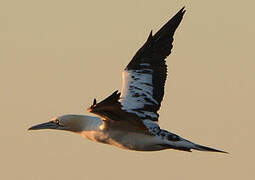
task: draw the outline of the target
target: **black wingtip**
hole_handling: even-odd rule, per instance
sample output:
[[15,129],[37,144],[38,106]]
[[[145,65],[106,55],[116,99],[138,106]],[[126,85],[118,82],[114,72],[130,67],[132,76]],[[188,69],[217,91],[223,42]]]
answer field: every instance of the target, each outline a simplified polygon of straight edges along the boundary
[[147,42],[148,45],[152,43],[153,41],[153,37],[152,30],[151,30],[146,42]]
[[149,36],[150,37],[154,36],[152,35],[152,31],[151,29]]
[[186,12],[185,7],[186,6],[183,6],[167,23],[153,36],[156,40],[165,35],[166,35],[170,37],[172,37],[173,36],[175,31],[179,25],[182,20],[185,13]]
[[176,13],[179,14],[184,15],[186,11],[185,8],[185,6],[184,6]]
[[185,6],[183,6],[176,14],[174,17],[183,17],[184,13],[185,15],[186,9],[185,11]]
[[186,12],[185,7],[184,5],[180,10],[182,12]]
[[93,104],[94,105],[98,104],[97,103],[96,99],[94,97]]
[[119,98],[121,93],[117,90],[113,92],[115,93],[112,94],[112,96],[116,96],[118,100],[118,98]]
[[151,30],[149,35],[148,40],[153,38],[152,30]]

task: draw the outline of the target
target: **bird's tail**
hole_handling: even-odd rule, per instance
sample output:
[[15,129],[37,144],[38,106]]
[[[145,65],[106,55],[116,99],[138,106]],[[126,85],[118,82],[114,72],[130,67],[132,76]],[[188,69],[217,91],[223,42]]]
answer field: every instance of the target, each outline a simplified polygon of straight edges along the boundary
[[172,149],[174,149],[178,150],[191,152],[192,149],[200,151],[218,152],[223,153],[229,153],[221,150],[219,150],[209,147],[200,145],[189,141],[180,137],[179,141],[174,141],[176,142],[172,141],[171,143],[171,141],[166,144],[163,145],[166,147]]
[[216,152],[224,153],[228,153],[228,152],[220,150],[219,150],[205,146],[200,145],[196,144],[193,145],[195,146],[191,148],[193,149],[201,151],[205,151]]

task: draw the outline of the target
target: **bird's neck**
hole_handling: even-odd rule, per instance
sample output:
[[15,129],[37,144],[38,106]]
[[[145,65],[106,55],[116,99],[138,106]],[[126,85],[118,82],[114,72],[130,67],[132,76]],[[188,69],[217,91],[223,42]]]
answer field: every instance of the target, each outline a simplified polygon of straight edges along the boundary
[[102,125],[102,120],[98,117],[89,116],[85,115],[72,115],[72,118],[69,124],[69,128],[70,127],[68,130],[70,131],[79,133],[85,131],[95,131],[99,130],[100,125]]
[[97,117],[83,115],[83,122],[82,120],[83,126],[83,131],[88,131],[99,130],[99,128],[102,124],[102,122],[101,118]]

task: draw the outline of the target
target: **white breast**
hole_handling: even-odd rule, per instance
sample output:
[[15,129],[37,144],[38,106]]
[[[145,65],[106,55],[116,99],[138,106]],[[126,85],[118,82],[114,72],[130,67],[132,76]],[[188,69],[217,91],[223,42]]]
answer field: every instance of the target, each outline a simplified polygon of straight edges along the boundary
[[127,149],[141,151],[149,151],[165,149],[166,148],[160,145],[164,144],[164,140],[158,136],[155,136],[138,133],[129,132],[115,131],[85,131],[81,133],[83,137],[93,141],[112,145],[123,149]]

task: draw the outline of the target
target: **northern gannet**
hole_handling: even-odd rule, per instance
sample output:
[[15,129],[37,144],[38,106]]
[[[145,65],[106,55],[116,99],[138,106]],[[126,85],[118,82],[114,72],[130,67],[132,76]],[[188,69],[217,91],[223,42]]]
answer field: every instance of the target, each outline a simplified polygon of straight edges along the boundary
[[202,151],[225,152],[220,150],[196,144],[166,130],[160,128],[158,121],[159,114],[158,113],[164,93],[164,87],[167,75],[167,67],[165,60],[171,52],[173,40],[173,36],[185,13],[184,7],[174,16],[155,34],[150,33],[146,42],[137,52],[122,74],[122,88],[121,93],[116,91],[98,104],[95,98],[92,106],[88,107],[88,111],[95,114],[99,117],[95,117],[84,115],[65,115],[55,118],[48,122],[30,127],[29,130],[48,129],[64,130],[77,133],[90,140],[102,143],[113,145],[124,149],[142,151],[154,151],[168,149],[173,149],[191,152],[192,149]]

